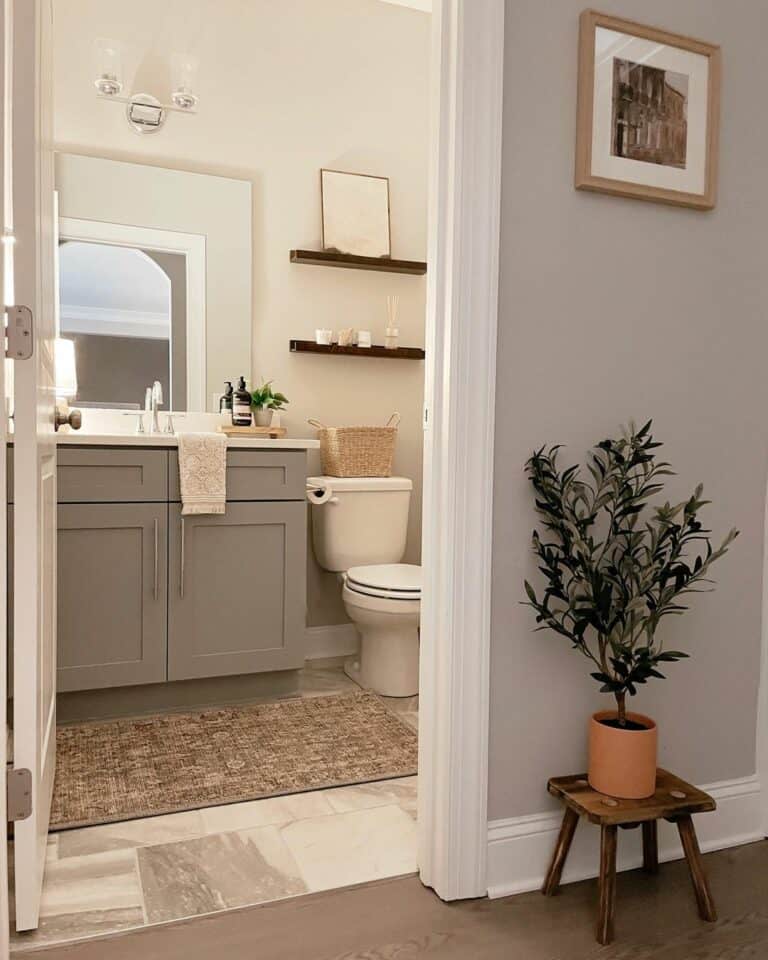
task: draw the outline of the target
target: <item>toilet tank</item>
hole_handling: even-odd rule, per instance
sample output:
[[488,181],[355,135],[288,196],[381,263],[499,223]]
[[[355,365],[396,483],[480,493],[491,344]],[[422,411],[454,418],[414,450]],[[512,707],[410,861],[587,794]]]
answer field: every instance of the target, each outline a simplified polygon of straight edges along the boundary
[[[409,508],[413,481],[402,477],[374,478],[342,478],[322,477],[308,477],[307,486],[311,507],[314,551],[319,565],[328,571],[343,572],[354,566],[400,562],[405,551]],[[329,496],[325,503],[313,502],[313,497],[324,499]],[[314,490],[324,491],[318,497]]]

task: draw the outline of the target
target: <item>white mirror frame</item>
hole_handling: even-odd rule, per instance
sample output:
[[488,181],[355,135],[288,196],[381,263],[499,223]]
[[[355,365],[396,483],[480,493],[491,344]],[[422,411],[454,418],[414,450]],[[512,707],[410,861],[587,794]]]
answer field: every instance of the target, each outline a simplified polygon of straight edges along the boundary
[[204,236],[130,225],[63,217],[59,221],[60,240],[92,242],[185,255],[186,263],[186,357],[187,411],[206,411],[206,245]]

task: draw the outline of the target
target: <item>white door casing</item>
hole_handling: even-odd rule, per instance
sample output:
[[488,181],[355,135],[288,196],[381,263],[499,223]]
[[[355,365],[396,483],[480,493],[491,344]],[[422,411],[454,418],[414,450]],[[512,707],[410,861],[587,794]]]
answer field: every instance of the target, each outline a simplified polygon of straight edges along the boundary
[[419,793],[419,863],[422,880],[446,900],[486,895],[488,739],[494,413],[499,251],[504,20],[504,0],[438,0],[434,6],[432,76],[433,95],[430,197],[423,533],[424,583],[421,622]]
[[[491,516],[501,127],[501,87],[503,63],[503,0],[443,0],[436,4],[433,79],[436,95],[430,223],[427,412],[424,531],[426,584],[422,620],[422,743],[420,759],[420,858],[422,877],[444,900],[485,894]],[[50,752],[55,723],[53,678],[47,688],[39,686],[21,703],[15,726],[28,722],[36,768],[36,817],[19,825],[34,856],[18,859],[22,868],[20,929],[36,925],[45,833],[53,770]],[[31,588],[16,568],[16,597],[26,600],[14,626],[33,633],[37,679],[44,663],[55,670],[55,634],[45,626],[55,624],[50,598],[40,603],[29,594],[55,582],[55,566],[43,562],[49,544],[41,533],[18,557],[36,582]],[[49,495],[24,497],[36,523],[55,510],[55,471],[50,471],[52,441],[43,425],[51,423],[34,408],[18,420],[19,439],[30,426],[42,449],[37,460],[24,453],[17,478],[25,482],[24,469],[43,466],[33,474]],[[36,284],[27,286],[36,302],[45,300],[45,268],[38,254],[34,256]],[[30,216],[42,212],[40,185],[49,166],[43,157],[32,178],[36,199]],[[51,378],[52,371],[44,345],[33,365],[37,384]],[[21,667],[17,648],[17,680],[30,687],[30,670]],[[17,394],[24,403],[31,399],[31,383],[22,383]],[[40,10],[44,0],[7,0]],[[473,405],[463,401],[469,383],[473,383]]]
[[56,627],[56,452],[54,428],[55,253],[54,182],[52,142],[52,9],[50,0],[13,0],[14,37],[13,52],[13,203],[15,222],[15,302],[31,307],[34,318],[34,352],[31,359],[14,363],[14,669],[13,684],[14,766],[32,771],[32,816],[15,823],[15,889],[17,930],[37,928],[55,767]]

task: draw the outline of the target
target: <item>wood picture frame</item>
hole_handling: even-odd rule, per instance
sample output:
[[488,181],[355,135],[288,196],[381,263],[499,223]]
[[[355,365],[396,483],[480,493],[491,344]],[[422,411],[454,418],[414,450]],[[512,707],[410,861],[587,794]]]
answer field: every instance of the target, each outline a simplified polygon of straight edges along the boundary
[[716,45],[588,9],[580,17],[575,188],[707,210],[716,206],[721,70],[721,51]]
[[385,177],[321,168],[320,173],[321,194],[322,250],[351,255],[381,258],[391,258],[391,226],[389,178]]

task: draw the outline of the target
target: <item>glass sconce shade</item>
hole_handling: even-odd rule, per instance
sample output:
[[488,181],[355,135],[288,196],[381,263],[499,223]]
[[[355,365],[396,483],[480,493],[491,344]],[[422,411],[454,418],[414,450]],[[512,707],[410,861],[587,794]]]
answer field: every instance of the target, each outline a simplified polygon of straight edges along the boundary
[[194,92],[198,65],[197,59],[189,54],[177,53],[172,56],[172,74],[173,88],[172,99],[174,104],[182,109],[192,110],[197,104],[198,98]]
[[56,397],[71,399],[76,396],[78,388],[76,370],[75,345],[73,340],[59,338],[55,339],[55,365]]
[[115,96],[121,92],[123,84],[121,79],[122,71],[120,44],[116,41],[105,38],[98,38],[95,43],[96,76],[95,85],[99,93],[105,96]]

